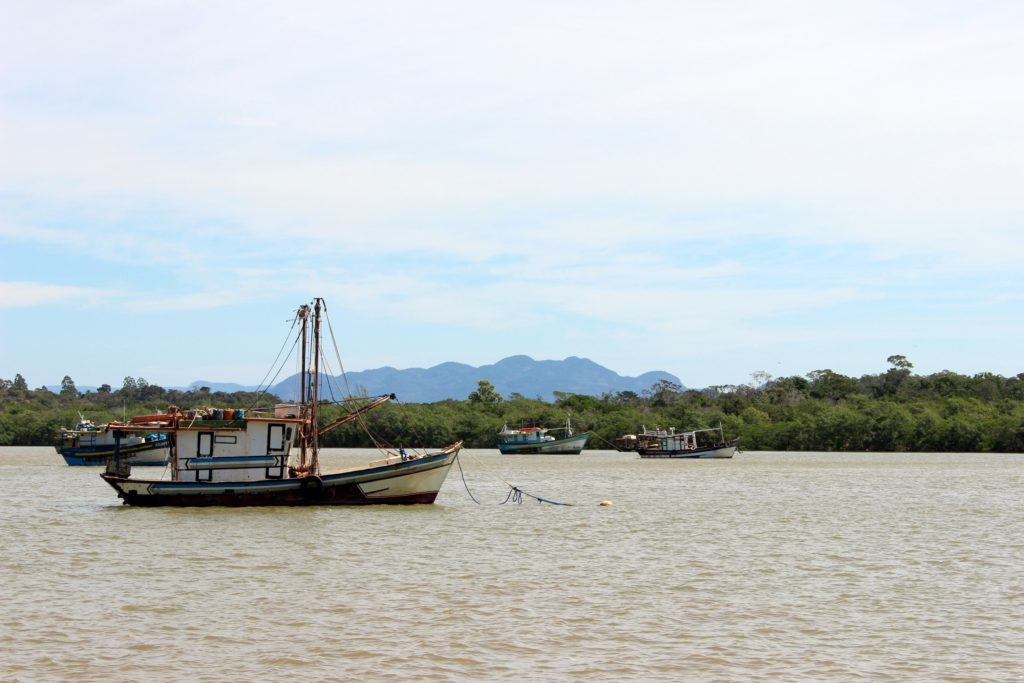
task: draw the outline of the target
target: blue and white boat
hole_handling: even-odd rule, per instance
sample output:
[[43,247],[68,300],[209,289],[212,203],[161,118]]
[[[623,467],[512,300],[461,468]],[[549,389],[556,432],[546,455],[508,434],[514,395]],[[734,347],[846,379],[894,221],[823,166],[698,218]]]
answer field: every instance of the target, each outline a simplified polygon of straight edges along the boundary
[[[115,454],[115,438],[108,425],[98,426],[80,414],[80,421],[74,429],[62,429],[55,448],[69,466],[94,466],[105,465]],[[167,463],[169,455],[169,441],[166,435],[148,432],[124,437],[120,443],[120,457],[129,464],[139,466],[162,466]]]
[[[506,424],[498,434],[497,447],[502,454],[578,454],[582,451],[590,437],[590,433],[575,434],[572,429],[571,421],[567,418],[566,427],[551,429],[534,426],[527,426],[511,429]],[[564,431],[564,435],[552,436],[548,432]]]
[[[153,422],[138,419],[109,425],[116,442],[138,432],[153,431],[170,435],[170,479],[135,478],[126,463],[115,455],[102,477],[128,506],[283,506],[433,503],[461,447],[460,442],[432,451],[383,450],[383,458],[363,466],[332,472],[321,472],[319,458],[319,437],[328,430],[358,419],[362,414],[396,397],[392,394],[370,399],[357,399],[362,406],[323,426],[319,422],[320,342],[321,317],[325,311],[322,300],[316,299],[313,306],[303,305],[296,315],[297,338],[301,356],[299,404],[277,404],[273,410],[173,411],[165,416],[152,416]],[[314,334],[307,335],[311,323]]]

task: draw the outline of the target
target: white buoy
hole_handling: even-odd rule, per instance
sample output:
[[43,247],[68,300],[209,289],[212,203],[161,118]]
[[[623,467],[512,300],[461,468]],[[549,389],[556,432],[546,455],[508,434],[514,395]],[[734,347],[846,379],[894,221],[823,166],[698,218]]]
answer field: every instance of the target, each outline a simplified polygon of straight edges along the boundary
[[603,500],[599,505],[603,507],[608,507],[613,506],[613,502],[609,500]]

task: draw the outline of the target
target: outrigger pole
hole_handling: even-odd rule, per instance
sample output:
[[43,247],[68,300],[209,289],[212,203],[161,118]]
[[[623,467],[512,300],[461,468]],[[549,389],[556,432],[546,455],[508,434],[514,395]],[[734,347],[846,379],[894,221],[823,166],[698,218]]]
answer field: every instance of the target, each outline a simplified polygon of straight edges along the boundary
[[396,400],[396,395],[394,394],[380,396],[374,399],[369,403],[348,414],[329,423],[323,427],[318,429],[318,434],[322,434],[344,424],[353,421],[363,414],[391,400]]

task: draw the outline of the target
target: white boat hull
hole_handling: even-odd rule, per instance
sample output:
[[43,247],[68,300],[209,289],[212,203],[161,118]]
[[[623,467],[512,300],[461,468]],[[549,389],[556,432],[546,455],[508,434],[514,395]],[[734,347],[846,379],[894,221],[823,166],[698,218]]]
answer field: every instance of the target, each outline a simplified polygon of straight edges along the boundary
[[738,439],[727,443],[713,446],[692,449],[670,450],[663,450],[655,448],[642,448],[637,451],[641,458],[702,459],[728,459],[733,457],[738,447]]
[[118,493],[125,504],[143,506],[272,506],[398,504],[433,503],[461,446],[461,442],[438,452],[407,460],[392,458],[345,471],[297,478],[207,482],[134,479],[109,473],[102,476]]

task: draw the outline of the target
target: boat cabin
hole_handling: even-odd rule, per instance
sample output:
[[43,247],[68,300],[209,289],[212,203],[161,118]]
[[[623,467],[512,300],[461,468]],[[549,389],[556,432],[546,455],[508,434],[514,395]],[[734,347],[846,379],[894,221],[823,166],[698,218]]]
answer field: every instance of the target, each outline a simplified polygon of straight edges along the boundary
[[270,479],[282,479],[288,477],[288,461],[302,421],[273,418],[246,418],[224,422],[218,425],[207,424],[205,420],[176,431],[176,445],[172,459],[175,467],[175,480],[204,482],[255,481]]
[[546,434],[549,430],[539,427],[524,427],[516,429],[510,429],[505,425],[499,435],[500,441],[506,444],[525,444],[554,441],[555,437]]
[[157,431],[171,435],[171,452],[172,480],[180,482],[239,482],[289,478],[289,458],[297,441],[303,420],[278,408],[273,416],[252,415],[239,411],[243,417],[237,418],[227,411],[210,411],[209,415],[178,414],[169,416],[153,416],[164,420],[160,422],[134,422],[117,426],[117,433],[130,433],[136,430]]

